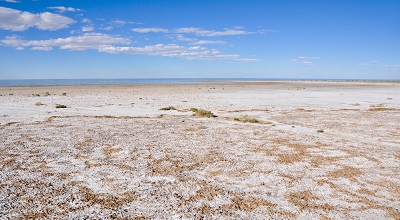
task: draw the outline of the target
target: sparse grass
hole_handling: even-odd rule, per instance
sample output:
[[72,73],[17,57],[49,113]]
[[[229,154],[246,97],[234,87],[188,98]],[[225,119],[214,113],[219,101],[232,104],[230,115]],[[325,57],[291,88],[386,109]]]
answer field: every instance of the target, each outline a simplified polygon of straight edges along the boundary
[[168,107],[161,108],[160,110],[176,110],[176,108],[172,106],[168,106]]
[[49,92],[45,92],[45,96],[50,96],[51,94]]
[[201,109],[200,109],[196,111],[190,110],[194,112],[193,116],[200,117],[207,117],[209,118],[214,117],[218,117],[215,115],[210,111],[205,110]]
[[253,118],[248,118],[240,120],[245,123],[248,123],[246,122],[251,123],[259,123],[259,121],[257,119]]
[[65,105],[60,104],[56,104],[56,106],[54,107],[59,108],[67,108],[67,106]]
[[32,96],[36,97],[40,97],[40,94],[32,94]]
[[65,93],[60,94],[63,96],[67,96],[67,93],[63,92]]
[[320,129],[318,130],[317,131],[317,132],[322,133],[325,131],[321,129]]
[[195,112],[200,111],[196,108],[190,108],[190,111]]
[[239,121],[245,123],[260,123],[260,121],[255,118],[246,118],[248,117],[244,118],[241,119],[236,117],[232,120],[237,121]]
[[369,108],[368,111],[387,111],[398,110],[396,108],[392,108],[380,107],[371,107],[373,108]]

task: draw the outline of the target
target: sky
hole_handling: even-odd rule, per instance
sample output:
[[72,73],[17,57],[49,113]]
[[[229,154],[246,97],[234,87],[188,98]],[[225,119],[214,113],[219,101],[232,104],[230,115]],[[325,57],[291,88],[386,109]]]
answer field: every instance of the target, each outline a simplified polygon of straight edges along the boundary
[[284,78],[307,79],[400,79],[400,0],[196,0],[120,0],[106,1],[82,0],[0,0],[0,79],[40,79],[121,78]]

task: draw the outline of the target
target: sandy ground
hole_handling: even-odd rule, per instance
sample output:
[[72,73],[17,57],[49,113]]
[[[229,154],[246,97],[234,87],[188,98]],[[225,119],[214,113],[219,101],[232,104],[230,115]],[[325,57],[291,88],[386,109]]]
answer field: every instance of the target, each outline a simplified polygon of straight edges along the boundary
[[[21,219],[32,218],[55,219],[362,219],[400,219],[400,83],[346,82],[317,82],[225,83],[221,82],[192,85],[125,85],[34,87],[0,87],[0,219]],[[213,118],[193,117],[190,108],[207,109],[219,117]],[[159,109],[173,105],[177,110],[163,111]],[[244,119],[256,119],[258,123],[243,123]],[[65,104],[68,108],[55,108],[56,104]]]

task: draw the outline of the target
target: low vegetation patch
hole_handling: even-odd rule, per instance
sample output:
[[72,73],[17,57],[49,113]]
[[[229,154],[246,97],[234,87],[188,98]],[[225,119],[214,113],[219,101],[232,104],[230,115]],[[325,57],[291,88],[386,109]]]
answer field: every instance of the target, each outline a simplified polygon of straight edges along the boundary
[[65,93],[62,93],[62,96],[67,96],[67,93],[63,92]]
[[190,109],[193,113],[194,112],[193,116],[200,117],[207,117],[209,118],[214,117],[218,117],[215,115],[210,111],[205,110],[201,109],[192,108]]
[[396,108],[392,108],[380,107],[371,107],[373,108],[369,108],[368,111],[389,111],[398,110]]
[[260,121],[255,118],[241,118],[243,119],[237,118],[236,117],[232,120],[237,121],[239,121],[245,123],[260,123]]
[[322,133],[325,131],[321,129],[320,129],[318,130],[317,131],[317,132]]
[[248,123],[246,122],[251,123],[259,123],[259,121],[257,119],[253,118],[248,118],[240,120],[245,123]]
[[45,92],[45,96],[50,96],[51,94],[49,92]]
[[172,106],[168,106],[170,107],[166,107],[159,109],[162,110],[176,110],[176,108]]
[[56,108],[67,108],[67,106],[65,105],[60,104],[56,104]]

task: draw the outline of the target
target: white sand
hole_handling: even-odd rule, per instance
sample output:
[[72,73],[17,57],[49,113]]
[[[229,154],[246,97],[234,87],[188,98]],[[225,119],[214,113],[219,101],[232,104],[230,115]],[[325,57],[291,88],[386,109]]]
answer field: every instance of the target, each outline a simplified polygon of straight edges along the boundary
[[[400,219],[400,83],[321,82],[221,83],[195,85],[126,85],[34,87],[0,87],[0,157],[1,161],[0,184],[0,218],[67,218],[72,219],[97,218],[209,219]],[[193,118],[190,107],[213,111],[217,118]],[[243,123],[233,118],[255,118],[261,123]],[[174,106],[177,110],[163,111],[159,108]],[[67,105],[67,109],[55,109],[56,104]]]

